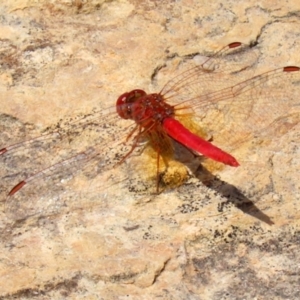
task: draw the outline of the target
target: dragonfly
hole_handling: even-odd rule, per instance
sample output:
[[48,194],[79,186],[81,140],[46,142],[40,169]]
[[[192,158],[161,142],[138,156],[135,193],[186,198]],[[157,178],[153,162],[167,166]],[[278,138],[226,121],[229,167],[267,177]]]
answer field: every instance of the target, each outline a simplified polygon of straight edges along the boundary
[[[126,169],[131,175],[136,169],[126,161],[147,144],[156,152],[156,192],[159,191],[159,174],[161,159],[166,166],[172,158],[175,150],[174,141],[187,148],[193,153],[206,160],[213,160],[225,165],[239,167],[241,158],[234,155],[245,144],[249,146],[249,150],[261,147],[274,139],[283,135],[299,124],[300,118],[300,100],[295,96],[300,87],[300,67],[294,65],[281,67],[254,75],[258,57],[252,47],[238,42],[232,42],[199,64],[190,59],[178,65],[178,74],[166,83],[158,93],[147,93],[141,89],[135,89],[119,96],[114,106],[68,120],[42,135],[0,149],[0,157],[5,165],[15,165],[18,156],[23,155],[27,148],[31,150],[24,156],[34,156],[33,152],[43,150],[36,160],[31,169],[16,173],[22,179],[8,190],[6,201],[7,211],[17,219],[40,213],[45,209],[43,202],[44,195],[54,198],[52,208],[56,206],[59,200],[58,194],[64,194],[65,177],[72,178],[80,172],[109,174],[106,179],[111,182],[123,180],[109,173],[116,167],[126,164]],[[44,190],[42,184],[47,181],[53,182],[53,193]],[[188,128],[191,118],[197,124],[195,132]],[[46,160],[43,155],[51,154],[53,158]],[[79,142],[84,135],[87,142]]]

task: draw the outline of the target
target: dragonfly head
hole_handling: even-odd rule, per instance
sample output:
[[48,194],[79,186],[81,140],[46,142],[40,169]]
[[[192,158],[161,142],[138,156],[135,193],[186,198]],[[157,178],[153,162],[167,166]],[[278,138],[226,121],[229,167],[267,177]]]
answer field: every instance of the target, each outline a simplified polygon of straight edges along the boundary
[[132,110],[131,108],[132,104],[142,97],[146,95],[147,95],[146,92],[140,89],[136,89],[129,92],[127,92],[118,97],[116,104],[116,109],[119,116],[124,119],[132,119]]

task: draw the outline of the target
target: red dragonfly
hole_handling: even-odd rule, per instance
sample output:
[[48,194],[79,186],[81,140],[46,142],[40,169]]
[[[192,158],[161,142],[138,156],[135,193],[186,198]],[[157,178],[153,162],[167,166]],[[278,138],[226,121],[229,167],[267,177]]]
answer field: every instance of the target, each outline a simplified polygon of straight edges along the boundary
[[[50,167],[43,167],[44,161],[38,162],[43,168],[26,171],[25,178],[18,183],[8,192],[7,205],[9,210],[20,218],[38,212],[34,204],[27,204],[35,198],[42,198],[44,192],[39,182],[50,180],[59,184],[63,184],[62,176],[66,172],[73,175],[80,170],[86,169],[89,165],[96,166],[101,173],[124,162],[146,140],[157,153],[157,172],[159,172],[160,157],[166,158],[165,163],[172,152],[172,140],[176,141],[200,155],[233,167],[239,166],[239,158],[234,157],[232,153],[244,143],[272,139],[277,135],[283,134],[298,124],[300,119],[300,100],[294,96],[299,87],[300,79],[300,68],[296,66],[285,66],[253,76],[253,68],[258,57],[252,48],[239,42],[235,42],[226,46],[202,63],[188,68],[166,83],[159,93],[147,94],[144,90],[136,89],[121,95],[116,102],[116,106],[66,123],[66,129],[59,128],[43,135],[1,149],[0,154],[6,162],[13,164],[17,154],[27,148],[35,149],[52,146],[56,143],[66,143],[66,148],[59,146],[62,152],[79,136],[86,135],[91,136],[91,144],[83,147],[81,151],[70,156],[59,161],[54,160]],[[181,123],[180,117],[190,117],[192,110],[199,127],[206,131],[206,136],[199,136],[197,132],[192,132]],[[132,128],[124,127],[123,119],[130,119]],[[118,153],[112,151],[117,145]],[[132,141],[130,145],[123,145],[130,140]],[[63,192],[55,189],[53,183],[55,193]],[[26,196],[30,201],[24,201]],[[159,183],[157,180],[157,191]]]

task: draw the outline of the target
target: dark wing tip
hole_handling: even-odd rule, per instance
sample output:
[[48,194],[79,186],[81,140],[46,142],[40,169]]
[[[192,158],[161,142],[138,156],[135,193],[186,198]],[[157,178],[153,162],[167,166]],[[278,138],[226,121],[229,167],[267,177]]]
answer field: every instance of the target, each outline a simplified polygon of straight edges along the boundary
[[23,181],[19,182],[16,186],[15,185],[9,193],[8,196],[12,196],[13,195],[23,187],[26,183],[26,181]]
[[235,42],[231,43],[227,46],[230,48],[235,48],[240,46],[243,44],[240,42]]
[[287,66],[283,68],[283,71],[286,72],[292,72],[299,71],[300,69],[300,67],[294,66]]

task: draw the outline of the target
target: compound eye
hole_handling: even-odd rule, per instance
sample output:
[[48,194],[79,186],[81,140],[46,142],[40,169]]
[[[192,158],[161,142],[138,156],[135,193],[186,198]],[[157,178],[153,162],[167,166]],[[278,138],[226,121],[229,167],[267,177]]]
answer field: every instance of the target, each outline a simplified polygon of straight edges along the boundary
[[116,109],[119,116],[124,119],[131,119],[132,117],[132,112],[131,108],[132,104],[142,97],[146,95],[146,92],[140,89],[136,89],[129,92],[127,92],[121,95],[117,100],[116,105]]
[[131,115],[130,103],[129,99],[130,93],[125,93],[118,97],[116,104],[116,109],[119,116],[124,119],[129,119]]
[[145,91],[140,89],[134,89],[136,90],[132,90],[129,94],[130,94],[130,97],[132,97],[131,101],[133,102],[146,95],[147,95]]

